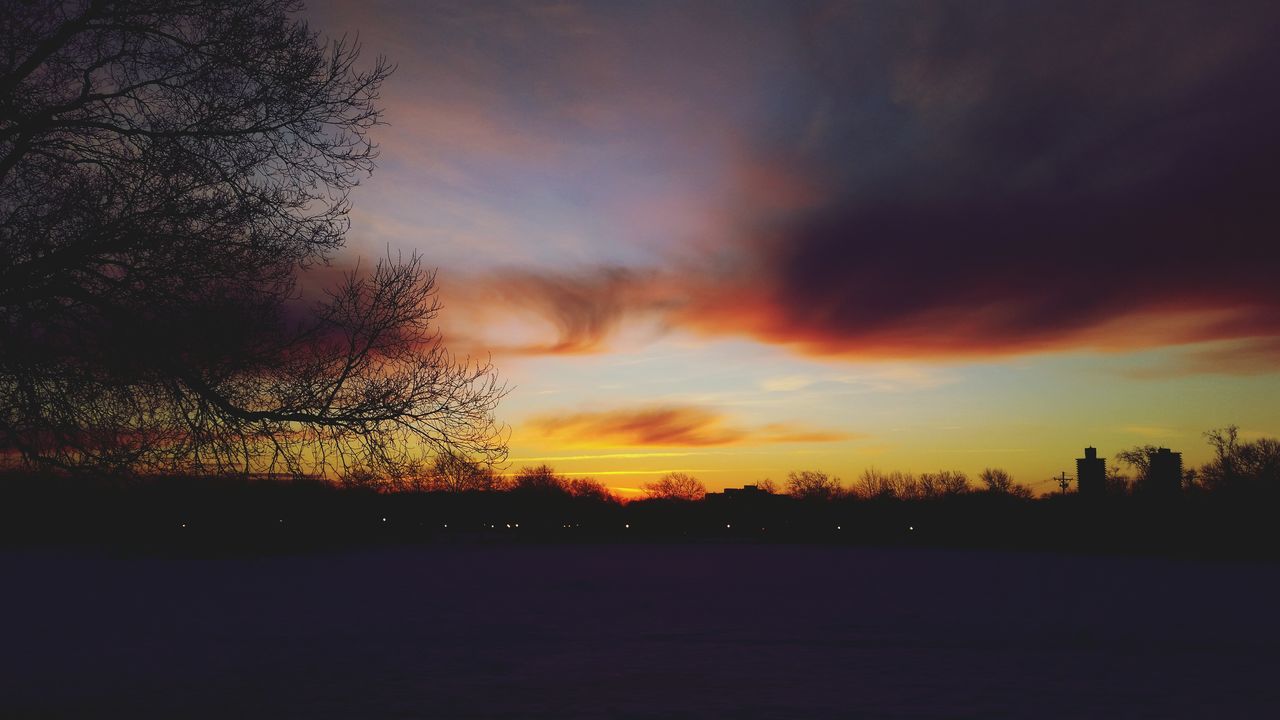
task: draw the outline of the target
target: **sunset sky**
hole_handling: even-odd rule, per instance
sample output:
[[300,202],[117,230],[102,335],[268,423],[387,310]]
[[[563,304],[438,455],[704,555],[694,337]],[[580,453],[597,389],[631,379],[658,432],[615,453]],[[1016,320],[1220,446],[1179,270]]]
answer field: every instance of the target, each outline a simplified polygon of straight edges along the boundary
[[1280,180],[1279,5],[1263,3],[515,2],[308,2],[309,18],[326,35],[358,32],[368,54],[386,54],[399,68],[384,88],[379,168],[354,194],[348,259],[417,250],[440,271],[445,338],[456,352],[491,357],[513,389],[498,412],[511,429],[510,466],[547,463],[570,475],[592,475],[625,492],[672,469],[694,473],[714,489],[805,469],[821,469],[852,481],[865,467],[919,471],[1003,467],[1041,492],[1091,444],[1105,457],[1146,442],[1182,450],[1189,466],[1209,457],[1201,431],[1235,422],[1245,436],[1280,435]]

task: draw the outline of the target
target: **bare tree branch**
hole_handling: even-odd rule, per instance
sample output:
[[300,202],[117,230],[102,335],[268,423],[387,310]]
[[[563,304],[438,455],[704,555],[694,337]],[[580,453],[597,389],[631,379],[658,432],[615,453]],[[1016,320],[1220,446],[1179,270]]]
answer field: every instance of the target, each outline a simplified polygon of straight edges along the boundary
[[323,302],[304,308],[294,288],[299,270],[328,261],[345,240],[349,191],[373,169],[377,151],[368,133],[381,122],[377,93],[392,68],[382,57],[362,68],[359,44],[343,38],[325,42],[297,18],[298,4],[290,0],[38,0],[6,3],[0,17],[0,451],[58,467],[138,471],[364,473],[407,478],[444,453],[487,467],[505,457],[505,433],[492,414],[505,391],[489,364],[456,359],[443,348],[431,325],[439,310],[433,275],[418,257],[382,260],[367,275],[355,270]]

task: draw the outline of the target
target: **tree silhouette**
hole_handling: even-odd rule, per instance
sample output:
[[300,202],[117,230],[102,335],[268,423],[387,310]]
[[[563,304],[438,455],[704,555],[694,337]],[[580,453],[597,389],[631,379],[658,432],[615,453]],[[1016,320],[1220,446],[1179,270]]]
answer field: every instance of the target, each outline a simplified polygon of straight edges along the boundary
[[1207,490],[1213,492],[1251,495],[1280,493],[1280,441],[1273,438],[1263,438],[1253,441],[1240,441],[1238,428],[1232,425],[1206,432],[1205,436],[1216,452],[1214,459],[1203,467],[1197,475],[1197,481]]
[[593,500],[599,502],[613,502],[617,499],[612,491],[601,482],[593,478],[571,478],[564,482],[565,489],[572,497]]
[[778,484],[770,478],[766,478],[759,480],[755,483],[758,490],[771,494],[775,494],[779,492]]
[[1118,496],[1124,496],[1129,494],[1131,490],[1131,482],[1129,477],[1120,472],[1119,468],[1113,465],[1106,469],[1104,484],[1105,491],[1107,495]]
[[505,438],[491,415],[503,391],[489,366],[459,362],[445,351],[430,326],[437,313],[433,276],[415,255],[352,271],[322,299],[303,302],[296,287],[299,271],[328,261],[345,240],[349,190],[372,169],[377,150],[367,135],[382,117],[374,101],[391,68],[381,57],[359,70],[360,47],[344,39],[325,43],[297,18],[294,0],[165,1],[35,0],[6,4],[0,15],[0,453],[17,454],[27,463],[113,471],[312,472],[403,477],[418,473],[435,453],[449,452],[491,463],[505,455]]
[[695,477],[685,473],[673,472],[665,475],[656,481],[642,484],[642,489],[649,498],[657,499],[694,501],[703,499],[706,495],[705,485]]
[[968,478],[965,473],[958,471],[947,471],[943,470],[936,473],[923,473],[919,476],[918,487],[918,496],[922,499],[933,499],[947,497],[952,497],[966,493],[970,490]]
[[1129,466],[1135,473],[1134,485],[1141,486],[1149,480],[1152,458],[1158,453],[1158,447],[1149,444],[1135,447],[1115,453],[1116,460]]
[[909,498],[915,496],[917,489],[917,483],[914,477],[907,473],[896,471],[885,472],[873,467],[863,471],[854,489],[856,496],[864,499]]
[[566,480],[555,472],[551,466],[545,464],[538,466],[528,466],[521,468],[511,479],[511,490],[528,494],[540,494],[545,495],[566,493]]
[[1034,494],[1030,487],[1013,481],[1012,476],[1005,470],[998,468],[985,468],[979,475],[979,480],[983,483],[985,492],[996,495],[1006,495],[1029,500]]
[[832,499],[838,496],[842,490],[839,478],[833,477],[819,471],[806,471],[789,472],[787,480],[787,491],[789,495],[803,499]]
[[452,452],[441,452],[435,458],[431,468],[425,475],[413,479],[412,489],[449,492],[485,491],[499,490],[503,487],[502,479],[492,468]]

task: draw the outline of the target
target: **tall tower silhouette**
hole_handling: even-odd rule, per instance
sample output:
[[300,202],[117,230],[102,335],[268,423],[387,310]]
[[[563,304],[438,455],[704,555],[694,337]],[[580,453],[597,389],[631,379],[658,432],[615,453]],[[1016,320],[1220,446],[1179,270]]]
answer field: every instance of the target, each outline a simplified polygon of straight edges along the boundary
[[1085,458],[1077,458],[1077,473],[1078,491],[1081,496],[1094,497],[1100,497],[1105,494],[1106,478],[1106,472],[1105,459],[1098,457],[1096,448],[1088,446],[1085,450]]
[[1148,474],[1148,481],[1150,490],[1156,493],[1169,495],[1178,493],[1182,487],[1182,478],[1183,470],[1181,453],[1172,451],[1168,448],[1158,448],[1157,452],[1150,456],[1150,464]]

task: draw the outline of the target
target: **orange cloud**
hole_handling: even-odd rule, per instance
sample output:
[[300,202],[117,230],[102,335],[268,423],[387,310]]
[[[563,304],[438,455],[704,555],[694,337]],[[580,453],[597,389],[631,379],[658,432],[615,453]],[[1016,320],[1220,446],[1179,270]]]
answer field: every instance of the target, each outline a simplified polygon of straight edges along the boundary
[[[780,292],[766,271],[747,265],[727,274],[689,263],[664,270],[605,266],[555,272],[503,269],[483,274],[441,275],[441,296],[448,310],[440,318],[448,347],[463,354],[536,355],[582,355],[613,351],[630,330],[640,329],[646,338],[678,328],[706,337],[747,337],[809,356],[884,359],[986,358],[1086,348],[1107,353],[1208,343],[1216,345],[1189,349],[1177,358],[1162,365],[1125,372],[1133,377],[1164,377],[1197,374],[1254,375],[1280,370],[1280,322],[1271,306],[1200,292],[1181,298],[1163,298],[1095,312],[1063,322],[1032,322],[1026,306],[992,295],[898,312],[891,320],[867,316],[851,320],[846,312],[850,302],[838,284],[827,288],[831,298],[811,295],[808,307]],[[306,309],[329,286],[355,267],[353,259],[341,258],[332,265],[315,267],[302,275],[298,313]],[[358,269],[366,274],[376,263],[366,260]]]
[[722,414],[703,408],[687,406],[655,406],[535,416],[527,422],[528,429],[553,442],[568,445],[606,447],[650,446],[657,447],[703,447],[750,444],[833,442],[855,438],[851,434],[810,429],[783,423],[774,423],[755,428],[734,425]]
[[[748,283],[729,282],[717,287],[702,287],[666,315],[668,326],[685,328],[707,337],[743,336],[812,356],[874,358],[984,358],[1079,349],[1116,352],[1280,334],[1274,313],[1251,305],[1208,297],[1155,301],[1065,322],[1036,323],[1023,316],[1028,312],[1016,299],[988,298],[978,301],[914,309],[887,320],[868,318],[863,322],[849,321],[839,286],[829,290],[836,298],[821,298],[807,307],[781,293],[771,293],[766,280]],[[1251,342],[1242,351],[1196,352],[1179,366],[1179,374],[1218,372],[1249,374],[1273,370],[1277,351],[1274,337]]]

